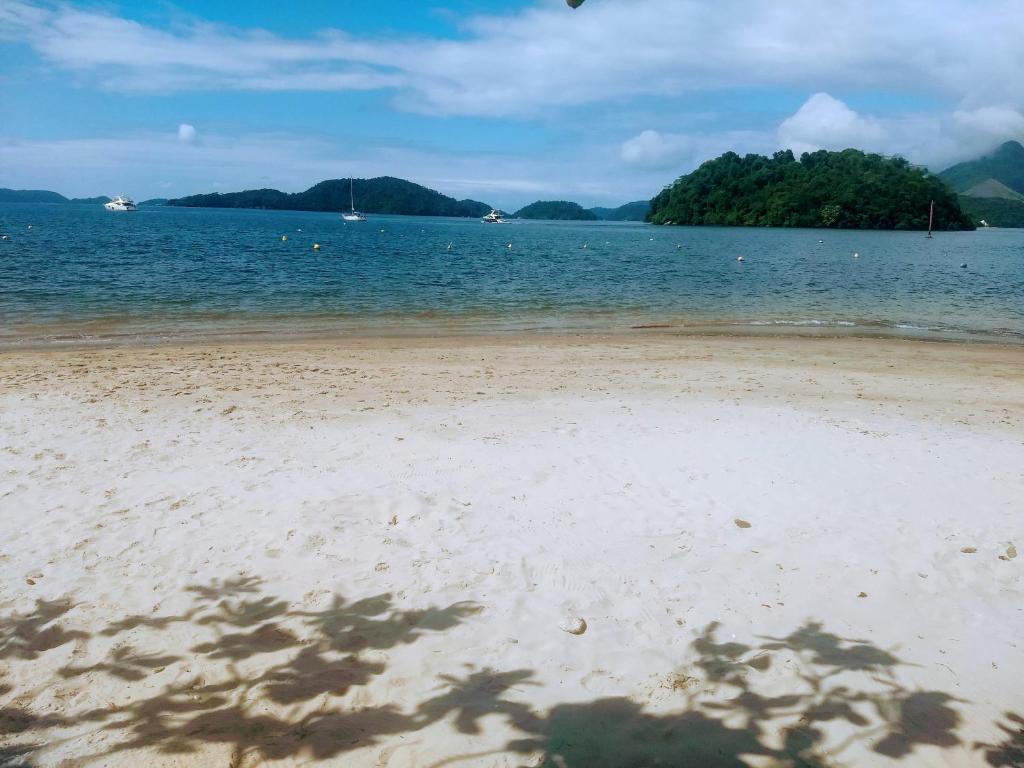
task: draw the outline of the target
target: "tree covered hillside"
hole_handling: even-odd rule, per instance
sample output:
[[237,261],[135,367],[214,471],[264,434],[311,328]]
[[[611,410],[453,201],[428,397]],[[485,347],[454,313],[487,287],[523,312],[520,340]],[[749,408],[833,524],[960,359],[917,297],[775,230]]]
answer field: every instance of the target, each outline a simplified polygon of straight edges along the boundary
[[577,203],[565,201],[537,201],[521,209],[514,214],[516,218],[529,219],[558,220],[597,220],[598,216],[594,213],[583,208]]
[[[355,208],[368,213],[434,216],[479,217],[490,211],[490,206],[473,200],[457,200],[412,182],[392,177],[381,177],[372,179],[356,179],[354,183]],[[289,194],[272,189],[264,189],[222,194],[218,193],[196,195],[167,201],[170,206],[231,208],[248,208],[317,211],[340,211],[350,209],[350,187],[348,179],[322,181],[304,192]]]
[[653,199],[649,221],[660,224],[790,227],[818,227],[864,229],[927,229],[930,201],[935,200],[935,228],[939,230],[974,229],[974,224],[961,210],[956,197],[941,180],[899,158],[889,158],[849,149],[839,152],[820,151],[803,154],[798,162],[790,150],[775,153],[771,158],[753,154],[742,157],[731,151],[683,176]]

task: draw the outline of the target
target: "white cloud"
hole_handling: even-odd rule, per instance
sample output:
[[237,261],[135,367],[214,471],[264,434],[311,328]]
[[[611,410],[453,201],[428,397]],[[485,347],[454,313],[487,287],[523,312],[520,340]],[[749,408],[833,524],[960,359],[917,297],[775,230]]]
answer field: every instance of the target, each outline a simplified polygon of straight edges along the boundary
[[665,133],[652,130],[646,130],[622,143],[620,152],[621,158],[627,165],[639,168],[670,171],[676,173],[692,168],[727,151],[734,151],[741,154],[753,152],[761,153],[770,152],[775,148],[774,138],[770,133],[750,131],[728,131],[714,134],[694,133]]
[[877,119],[861,116],[842,102],[825,93],[817,93],[810,97],[798,111],[781,124],[778,131],[781,146],[793,150],[795,154],[823,149],[839,150],[851,147],[877,151],[884,149],[889,142],[889,137],[885,128]]
[[1019,111],[1003,107],[984,107],[973,110],[957,110],[952,112],[908,113],[885,116],[865,115],[852,110],[848,105],[826,93],[812,95],[795,114],[782,122],[777,131],[779,147],[792,149],[796,154],[819,149],[839,150],[851,147],[889,155],[899,155],[939,170],[956,161],[975,158],[1006,139],[1024,139],[1024,116]]
[[194,126],[186,123],[183,123],[179,125],[177,133],[178,139],[181,143],[190,144],[195,142],[197,137],[197,132]]
[[770,87],[837,92],[852,89],[909,91],[961,102],[966,110],[997,104],[1024,105],[1024,62],[1017,20],[1024,18],[1024,0],[989,0],[982,11],[959,0],[932,0],[924,13],[918,0],[873,3],[860,0],[791,0],[785,3],[721,0],[713,4],[672,0],[605,0],[570,13],[560,1],[544,0],[505,15],[486,14],[468,18],[460,39],[400,38],[369,40],[331,29],[307,38],[284,38],[264,32],[198,23],[166,31],[97,11],[6,0],[0,10],[0,36],[22,38],[50,63],[119,90],[393,90],[401,107],[429,113],[480,115],[531,115],[543,110],[646,95],[670,96],[690,91],[739,87]]
[[990,106],[972,110],[959,110],[953,113],[953,120],[965,130],[988,135],[996,139],[1011,137],[1024,137],[1024,114],[1018,110],[1003,106]]

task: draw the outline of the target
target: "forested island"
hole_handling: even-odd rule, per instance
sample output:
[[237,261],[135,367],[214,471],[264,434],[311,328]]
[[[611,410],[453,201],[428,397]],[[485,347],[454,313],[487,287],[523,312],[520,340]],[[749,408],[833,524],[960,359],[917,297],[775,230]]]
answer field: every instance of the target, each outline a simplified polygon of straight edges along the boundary
[[[357,209],[367,213],[430,216],[479,217],[487,213],[492,207],[482,202],[470,200],[457,200],[412,182],[392,177],[380,177],[371,179],[354,179],[354,195]],[[244,208],[315,211],[340,211],[350,209],[350,185],[348,179],[322,181],[304,192],[289,194],[273,189],[250,190],[233,193],[218,193],[202,194],[168,200],[167,206],[226,208]]]
[[64,204],[103,204],[110,201],[111,197],[103,196],[88,198],[68,198],[56,192],[45,190],[19,190],[0,188],[0,202]]
[[963,230],[976,228],[970,217],[962,211],[954,192],[940,179],[898,157],[890,158],[849,149],[840,152],[820,151],[803,154],[798,161],[790,150],[776,152],[771,158],[753,154],[742,157],[732,151],[706,163],[663,190],[652,201],[649,221],[657,224],[835,228],[920,230],[928,227],[930,202],[935,201],[935,230]]
[[598,216],[593,212],[584,208],[575,202],[561,201],[538,201],[520,209],[513,215],[517,218],[526,219],[561,220],[589,221],[598,220]]

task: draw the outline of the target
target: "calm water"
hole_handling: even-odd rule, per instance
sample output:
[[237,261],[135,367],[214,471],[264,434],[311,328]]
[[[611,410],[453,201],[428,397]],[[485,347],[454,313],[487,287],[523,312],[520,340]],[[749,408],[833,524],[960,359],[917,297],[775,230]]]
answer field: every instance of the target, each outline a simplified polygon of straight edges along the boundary
[[736,330],[759,328],[1006,340],[1024,344],[1024,229],[940,234],[928,241],[921,233],[903,233],[655,227],[641,224],[530,222],[486,225],[474,220],[373,216],[364,224],[345,224],[337,214],[152,208],[129,214],[108,213],[101,206],[0,205],[0,232],[12,238],[0,243],[0,344],[102,338],[174,338],[221,333],[466,332],[530,329],[617,330],[648,324]]

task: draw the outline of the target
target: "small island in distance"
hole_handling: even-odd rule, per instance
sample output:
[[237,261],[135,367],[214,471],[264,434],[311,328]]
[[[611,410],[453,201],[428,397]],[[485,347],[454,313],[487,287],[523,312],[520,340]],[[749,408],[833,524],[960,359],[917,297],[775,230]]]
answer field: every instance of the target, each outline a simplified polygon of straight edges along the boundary
[[742,157],[732,151],[705,163],[663,190],[653,200],[649,220],[656,224],[901,230],[923,230],[928,228],[930,204],[935,203],[935,230],[972,230],[976,225],[961,209],[955,194],[943,180],[899,157],[889,158],[852,149],[835,152],[823,150],[803,154],[798,160],[790,150],[776,152],[772,157],[750,154]]
[[[885,157],[853,149],[804,153],[798,160],[790,150],[776,152],[772,157],[727,153],[682,176],[649,201],[636,201],[617,207],[585,207],[569,200],[537,201],[516,211],[515,219],[578,221],[646,221],[657,224],[685,225],[920,230],[927,229],[930,204],[935,201],[935,230],[971,230],[977,226],[1024,227],[1024,145],[1010,140],[989,155],[934,174],[899,157]],[[474,200],[458,200],[418,184],[391,176],[354,180],[357,207],[369,214],[382,214],[480,218],[493,206]],[[304,192],[291,194],[272,189],[193,195],[170,200],[159,198],[142,201],[139,205],[337,212],[349,208],[349,180],[324,180]],[[0,189],[0,203],[104,204],[110,197],[69,198],[53,191]]]
[[[354,179],[353,191],[357,206],[364,213],[429,216],[480,217],[491,211],[491,205],[473,200],[457,200],[413,182],[392,177],[380,177],[371,179]],[[239,208],[315,211],[341,211],[350,208],[350,184],[348,179],[322,181],[303,192],[290,194],[273,189],[246,190],[241,192],[200,194],[168,200],[166,205],[184,207]]]

